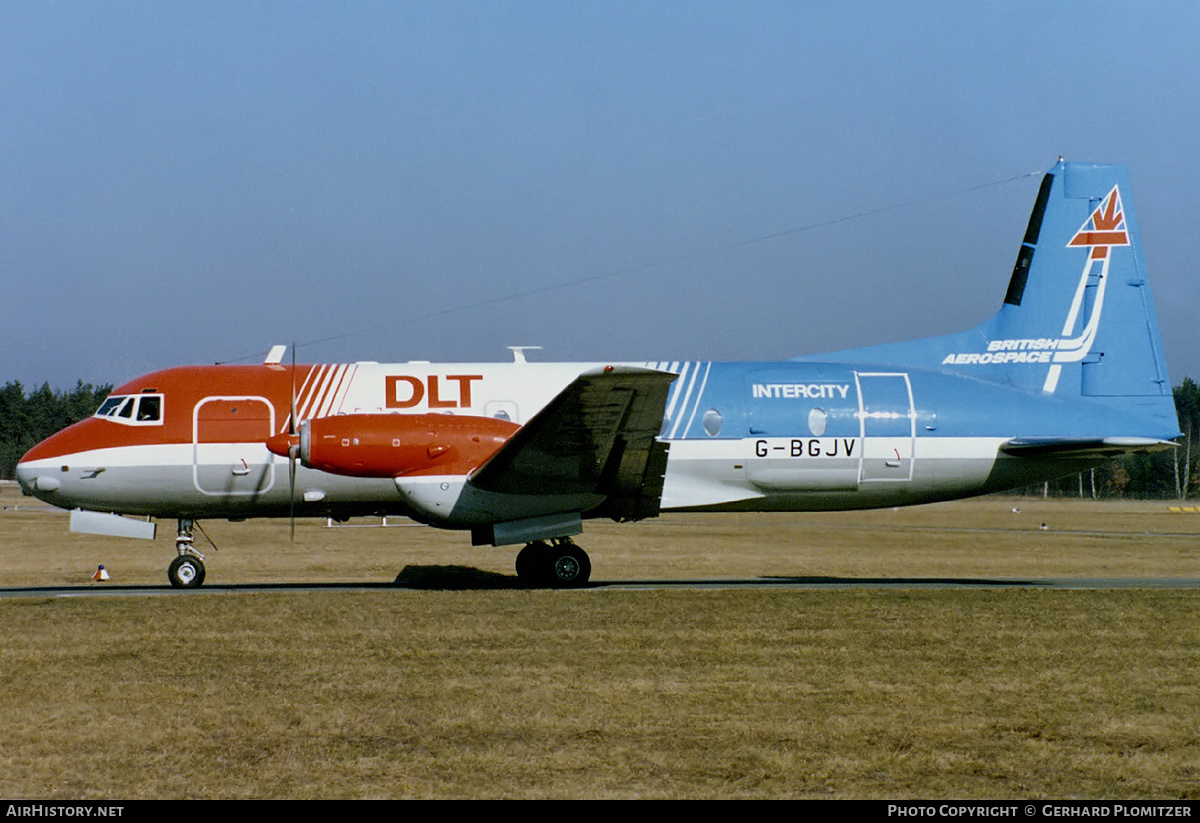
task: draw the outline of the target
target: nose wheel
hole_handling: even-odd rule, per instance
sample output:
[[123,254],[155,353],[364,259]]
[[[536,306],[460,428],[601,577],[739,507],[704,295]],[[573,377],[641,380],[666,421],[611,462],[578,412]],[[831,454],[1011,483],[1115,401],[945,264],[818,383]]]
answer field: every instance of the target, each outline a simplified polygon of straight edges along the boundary
[[193,531],[194,521],[187,519],[179,519],[176,546],[178,555],[168,566],[168,579],[174,588],[197,588],[203,583],[205,576],[205,568],[202,555],[195,549],[193,542]]
[[518,578],[531,587],[567,588],[579,588],[587,585],[590,578],[591,564],[588,555],[568,538],[560,538],[549,541],[537,541],[526,545],[517,556],[516,567]]
[[198,587],[202,584],[205,577],[205,566],[200,558],[190,555],[180,555],[173,560],[168,568],[168,575],[171,585],[176,588],[193,588]]

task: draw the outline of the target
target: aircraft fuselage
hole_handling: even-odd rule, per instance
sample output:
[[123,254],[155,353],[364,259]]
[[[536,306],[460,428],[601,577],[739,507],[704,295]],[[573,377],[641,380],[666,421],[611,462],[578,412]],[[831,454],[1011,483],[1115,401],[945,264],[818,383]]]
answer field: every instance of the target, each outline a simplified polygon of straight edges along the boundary
[[[1098,457],[1011,458],[999,448],[1017,434],[1109,436],[1122,425],[1122,414],[1098,405],[1092,408],[957,375],[918,370],[811,363],[721,363],[692,361],[638,364],[678,375],[668,395],[660,439],[669,447],[661,510],[820,510],[914,504],[967,496],[1062,476],[1096,464]],[[232,518],[324,515],[405,514],[436,526],[469,528],[472,524],[431,506],[396,478],[356,476],[298,467],[292,485],[287,458],[268,451],[266,440],[288,430],[293,393],[299,420],[373,414],[439,414],[498,419],[521,425],[592,364],[356,364],[293,367],[276,365],[179,367],[150,374],[117,387],[102,412],[59,433],[29,452],[18,468],[22,484],[33,493],[59,506],[165,518]],[[431,469],[408,477],[423,487],[461,482],[465,476]],[[1125,428],[1132,434],[1142,431],[1132,419]]]

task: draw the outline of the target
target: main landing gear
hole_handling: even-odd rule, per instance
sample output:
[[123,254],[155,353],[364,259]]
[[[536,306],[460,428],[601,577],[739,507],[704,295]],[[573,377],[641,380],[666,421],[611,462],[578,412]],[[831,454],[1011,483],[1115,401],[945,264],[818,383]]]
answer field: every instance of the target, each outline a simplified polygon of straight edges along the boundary
[[176,547],[178,555],[168,566],[168,577],[172,586],[178,588],[197,588],[203,583],[205,576],[205,568],[202,554],[194,548],[193,539],[194,520],[182,518],[178,520]]
[[516,557],[516,572],[521,581],[533,587],[578,588],[585,586],[590,578],[591,564],[587,554],[568,538],[556,538],[549,541],[538,541],[527,544]]

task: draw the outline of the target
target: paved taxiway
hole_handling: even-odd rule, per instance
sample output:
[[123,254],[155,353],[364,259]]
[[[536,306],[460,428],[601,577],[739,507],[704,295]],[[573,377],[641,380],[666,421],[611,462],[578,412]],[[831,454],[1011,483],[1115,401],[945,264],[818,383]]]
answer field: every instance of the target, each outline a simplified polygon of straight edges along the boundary
[[[965,589],[1127,590],[1147,589],[1164,590],[1200,590],[1200,578],[1056,578],[1024,579],[948,578],[854,578],[813,576],[739,579],[594,581],[580,592],[679,589],[711,590],[716,589],[830,590],[909,589],[936,590]],[[28,597],[167,596],[270,592],[411,590],[493,590],[526,588],[515,579],[484,573],[485,579],[452,574],[394,583],[246,584],[227,585],[207,584],[198,590],[180,590],[167,586],[139,585],[40,586],[0,588],[0,599]]]

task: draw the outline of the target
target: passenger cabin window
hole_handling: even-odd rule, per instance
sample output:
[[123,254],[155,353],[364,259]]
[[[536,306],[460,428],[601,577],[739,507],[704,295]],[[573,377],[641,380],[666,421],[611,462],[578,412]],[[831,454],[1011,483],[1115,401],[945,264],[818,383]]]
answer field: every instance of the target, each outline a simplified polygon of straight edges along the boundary
[[162,421],[163,395],[159,394],[142,394],[130,396],[110,396],[104,401],[94,416],[108,419],[115,422],[127,425],[161,425]]
[[703,415],[702,424],[705,431],[710,437],[716,437],[720,432],[722,427],[723,419],[719,411],[715,409],[710,409]]

